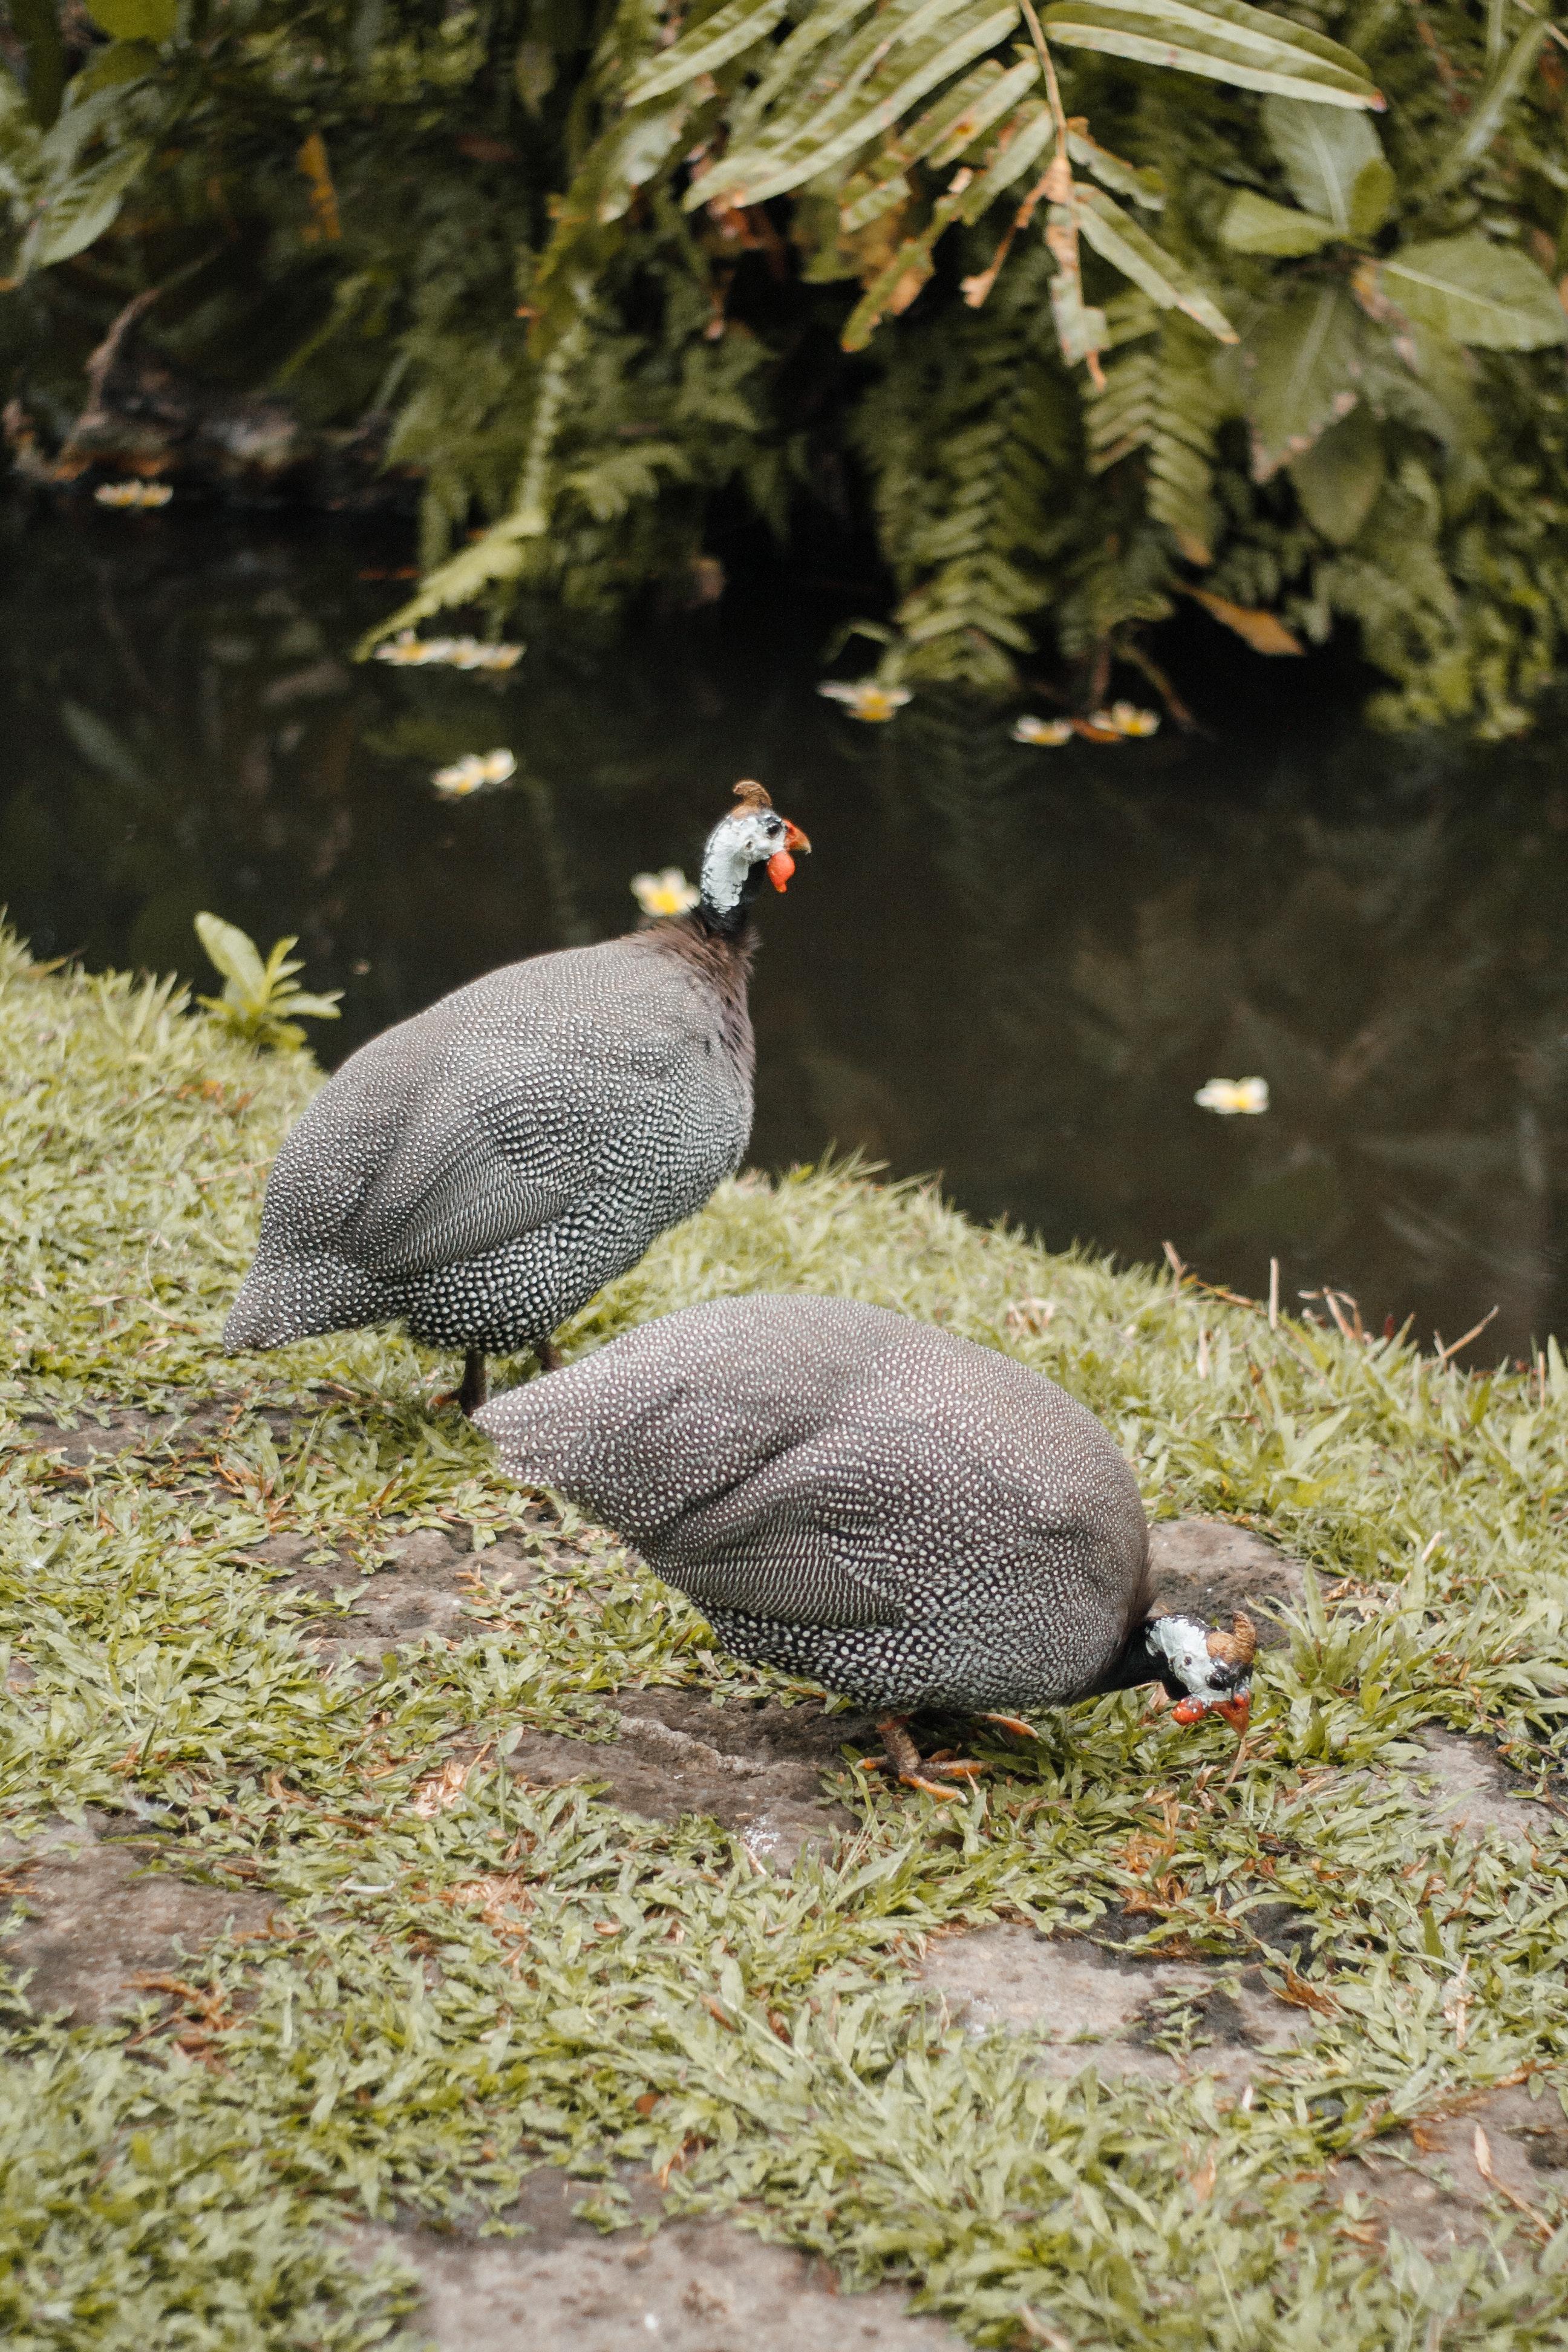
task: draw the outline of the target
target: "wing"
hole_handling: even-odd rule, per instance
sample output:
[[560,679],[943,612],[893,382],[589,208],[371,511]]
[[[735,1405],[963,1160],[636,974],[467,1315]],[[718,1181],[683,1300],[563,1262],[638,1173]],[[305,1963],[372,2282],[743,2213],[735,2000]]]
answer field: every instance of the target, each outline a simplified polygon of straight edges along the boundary
[[[342,1246],[379,1276],[406,1277],[475,1257],[556,1222],[626,1161],[628,1137],[679,1118],[690,1044],[690,992],[639,963],[636,994],[613,986],[564,991],[542,964],[576,961],[563,957],[493,977],[511,984],[486,1003],[483,982],[450,1001],[453,1018],[434,1026],[428,1050],[406,1087],[406,1114],[392,1133],[386,1156],[342,1229]],[[542,973],[528,989],[519,988],[515,974]]]
[[453,1071],[422,1092],[415,1111],[342,1234],[351,1255],[382,1275],[407,1276],[469,1259],[556,1221],[595,1181],[603,1153],[601,1122],[581,1108],[574,1118],[560,1101],[557,1074],[539,1068],[511,1074],[503,1105],[488,1102],[467,1070]]
[[688,1528],[673,1544],[648,1549],[649,1563],[702,1609],[726,1611],[792,1624],[835,1628],[897,1627],[906,1622],[907,1611],[887,1589],[882,1548],[873,1540],[857,1541],[858,1531],[844,1526],[841,1515],[822,1513],[803,1494],[793,1505],[773,1504],[751,1515],[752,1525],[715,1542],[704,1543]]

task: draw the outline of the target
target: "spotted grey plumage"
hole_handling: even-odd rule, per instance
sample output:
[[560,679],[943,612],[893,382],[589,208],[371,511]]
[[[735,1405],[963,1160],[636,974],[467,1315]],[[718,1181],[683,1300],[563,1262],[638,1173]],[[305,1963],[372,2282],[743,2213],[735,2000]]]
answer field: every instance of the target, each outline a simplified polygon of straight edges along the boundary
[[904,1782],[948,1799],[982,1768],[971,1760],[921,1761],[907,1717],[925,1706],[984,1715],[1020,1734],[1033,1731],[1016,1713],[1152,1680],[1163,1685],[1184,1723],[1217,1710],[1246,1736],[1255,1631],[1241,1615],[1227,1634],[1176,1614],[1149,1615],[1147,1526],[1131,1473],[1098,1420],[1051,1381],[996,1352],[883,1310],[835,1297],[754,1296],[708,1302],[637,1328],[549,1379],[511,1391],[477,1416],[519,1481],[552,1486],[636,1544],[655,1570],[692,1599],[736,1655],[799,1674],[881,1709],[886,1761]]
[[600,945],[549,954],[495,971],[384,1034],[352,1055],[321,1090],[286,1140],[268,1179],[257,1257],[225,1327],[230,1350],[266,1349],[317,1333],[401,1318],[416,1339],[468,1351],[465,1403],[482,1398],[485,1352],[549,1347],[550,1334],[603,1286],[632,1266],[659,1233],[699,1208],[743,1156],[752,1119],[753,1044],[745,992],[753,938],[748,910],[765,870],[782,889],[805,836],[773,812],[761,786],[747,782],[707,844],[700,903],[690,913]]
[[816,1679],[833,1690],[888,1709],[1035,1709],[1115,1685],[1146,1613],[1147,1528],[1133,1475],[1100,1423],[1057,1385],[1009,1357],[888,1311],[837,1297],[746,1296],[692,1307],[631,1331],[548,1380],[509,1391],[478,1417],[516,1479],[555,1488],[635,1544],[657,1573],[689,1596],[734,1654]]

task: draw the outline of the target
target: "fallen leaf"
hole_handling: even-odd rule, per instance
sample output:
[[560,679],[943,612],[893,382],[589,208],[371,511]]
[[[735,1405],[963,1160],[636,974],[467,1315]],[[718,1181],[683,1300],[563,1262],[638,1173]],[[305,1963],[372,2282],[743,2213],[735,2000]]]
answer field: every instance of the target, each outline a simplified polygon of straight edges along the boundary
[[1254,650],[1265,656],[1300,656],[1306,650],[1296,635],[1273,614],[1263,609],[1241,606],[1212,592],[1189,586],[1184,592],[1201,604],[1218,621],[1237,635]]
[[1316,1984],[1300,1977],[1293,1968],[1287,1965],[1284,1970],[1284,1980],[1279,1991],[1279,1997],[1288,2002],[1323,2015],[1337,2014],[1337,2005],[1330,1995]]
[[410,1810],[420,1818],[430,1818],[458,1802],[463,1793],[472,1766],[451,1759],[437,1772],[428,1775],[416,1785],[410,1799]]

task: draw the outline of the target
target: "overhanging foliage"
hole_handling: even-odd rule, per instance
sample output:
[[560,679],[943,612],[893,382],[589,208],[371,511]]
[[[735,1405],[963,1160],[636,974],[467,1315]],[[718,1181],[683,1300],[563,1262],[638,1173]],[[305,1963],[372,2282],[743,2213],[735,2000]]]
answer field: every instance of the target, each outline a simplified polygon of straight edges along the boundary
[[156,287],[146,316],[172,357],[250,383],[281,383],[323,417],[386,413],[392,458],[424,471],[426,582],[392,624],[531,589],[609,604],[692,563],[716,493],[737,490],[778,529],[856,453],[899,598],[889,669],[1002,689],[1047,627],[1091,696],[1185,588],[1279,646],[1352,618],[1393,684],[1377,714],[1396,724],[1461,717],[1491,735],[1522,727],[1568,628],[1565,37],[1528,0],[1365,0],[1264,10],[1227,0],[942,0],[504,1],[443,11],[429,0],[94,0],[91,34],[43,0],[12,0],[12,72],[0,77],[0,182],[11,202],[10,309],[26,399],[48,404],[40,330],[96,321]]

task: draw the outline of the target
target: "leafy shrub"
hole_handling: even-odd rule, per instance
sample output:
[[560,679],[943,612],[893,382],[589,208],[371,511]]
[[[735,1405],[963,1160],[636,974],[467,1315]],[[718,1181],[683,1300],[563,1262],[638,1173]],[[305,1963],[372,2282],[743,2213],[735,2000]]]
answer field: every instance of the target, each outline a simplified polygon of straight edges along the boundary
[[424,471],[426,583],[388,628],[473,599],[501,606],[528,590],[611,606],[649,583],[690,583],[716,493],[736,493],[782,530],[801,496],[842,499],[847,463],[864,482],[895,584],[906,674],[1005,689],[1047,625],[1089,698],[1185,593],[1260,645],[1286,650],[1350,619],[1392,684],[1374,714],[1394,725],[1461,718],[1490,736],[1525,726],[1568,629],[1566,36],[1526,0],[1297,0],[1268,11],[1225,0],[503,0],[452,10],[427,0],[93,0],[89,16],[29,0],[0,82],[0,180],[14,215],[7,335],[28,402],[69,423],[61,352],[85,356],[83,321],[158,289],[142,319],[174,357],[257,383],[281,382],[319,416],[390,418],[390,457]]
[[228,1030],[257,1047],[296,1049],[304,1044],[306,1034],[298,1024],[300,1018],[338,1020],[339,990],[321,994],[300,991],[290,977],[303,968],[300,960],[289,960],[289,951],[298,943],[293,936],[278,940],[264,963],[257,945],[243,930],[205,911],[195,917],[195,927],[208,958],[225,979],[221,997],[200,997],[198,1001]]

